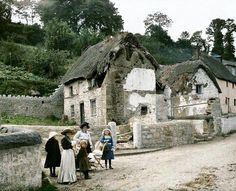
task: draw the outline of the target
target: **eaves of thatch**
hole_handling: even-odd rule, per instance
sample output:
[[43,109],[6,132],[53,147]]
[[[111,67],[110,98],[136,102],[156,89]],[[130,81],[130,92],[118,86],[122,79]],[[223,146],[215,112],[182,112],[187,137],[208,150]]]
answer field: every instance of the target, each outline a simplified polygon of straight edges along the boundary
[[172,89],[172,94],[175,95],[180,92],[186,94],[192,91],[192,87],[188,85],[188,82],[192,79],[194,75],[200,68],[204,70],[213,82],[220,94],[221,90],[218,84],[214,75],[209,69],[202,61],[203,60],[196,60],[194,61],[188,61],[181,63],[173,65],[161,66],[161,72],[157,74],[157,82],[162,85],[162,87],[168,86]]
[[[87,49],[67,72],[63,78],[62,81],[63,84],[67,84],[73,81],[80,79],[87,79],[98,78],[106,73],[109,68],[116,60],[121,54],[126,54],[126,58],[128,61],[131,57],[133,52],[137,52],[141,60],[145,59],[148,60],[156,69],[160,67],[155,60],[148,51],[144,48],[140,46],[136,38],[133,34],[129,33],[120,33],[115,36],[107,38],[107,39]],[[119,63],[122,64],[124,63]]]
[[208,66],[208,67],[211,71],[217,78],[222,80],[227,81],[234,83],[236,83],[236,77],[232,75],[232,73],[219,61],[211,57],[206,55],[202,55],[200,59],[204,64]]

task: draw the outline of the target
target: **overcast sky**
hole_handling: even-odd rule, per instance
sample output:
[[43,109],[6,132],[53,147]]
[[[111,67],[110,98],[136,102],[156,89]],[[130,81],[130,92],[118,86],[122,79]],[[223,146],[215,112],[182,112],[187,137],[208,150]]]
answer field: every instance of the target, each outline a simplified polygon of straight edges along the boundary
[[163,13],[169,16],[173,20],[173,24],[169,29],[169,34],[175,41],[179,37],[182,31],[187,31],[191,34],[196,31],[201,30],[205,33],[205,30],[209,25],[212,19],[219,18],[225,19],[230,18],[236,20],[236,0],[111,0],[111,2],[115,3],[115,7],[118,8],[119,13],[121,14],[124,21],[124,30],[134,33],[139,33],[143,34],[145,30],[143,21],[144,21],[148,14],[152,14],[158,11]]

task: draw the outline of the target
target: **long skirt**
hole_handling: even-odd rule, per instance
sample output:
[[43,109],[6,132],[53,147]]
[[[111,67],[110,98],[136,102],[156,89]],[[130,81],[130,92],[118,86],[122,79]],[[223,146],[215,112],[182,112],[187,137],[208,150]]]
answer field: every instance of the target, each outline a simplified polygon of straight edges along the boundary
[[76,176],[75,159],[74,153],[72,149],[66,149],[68,150],[63,150],[62,153],[61,160],[60,169],[58,177],[58,183],[71,183],[76,182],[77,178]]

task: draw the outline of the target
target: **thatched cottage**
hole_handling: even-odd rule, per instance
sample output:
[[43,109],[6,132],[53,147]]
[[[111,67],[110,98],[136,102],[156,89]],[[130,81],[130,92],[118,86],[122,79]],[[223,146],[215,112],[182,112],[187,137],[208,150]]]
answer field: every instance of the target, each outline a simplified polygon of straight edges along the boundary
[[147,51],[147,50],[140,46],[135,37],[130,33],[123,33],[107,39],[87,49],[72,67],[65,75],[63,79],[64,89],[64,114],[69,116],[70,119],[75,119],[79,124],[85,120],[95,125],[103,125],[112,120],[119,124],[125,124],[134,117],[139,117],[143,120],[156,121],[156,73],[159,68],[159,66],[155,60]]
[[209,115],[210,113],[209,102],[213,102],[214,100],[218,99],[221,92],[220,88],[213,73],[209,69],[201,60],[196,60],[194,61],[188,61],[181,63],[173,65],[165,66],[161,66],[161,72],[157,75],[157,80],[164,88],[166,98],[168,105],[168,116],[176,118],[182,117],[183,118],[190,116]]

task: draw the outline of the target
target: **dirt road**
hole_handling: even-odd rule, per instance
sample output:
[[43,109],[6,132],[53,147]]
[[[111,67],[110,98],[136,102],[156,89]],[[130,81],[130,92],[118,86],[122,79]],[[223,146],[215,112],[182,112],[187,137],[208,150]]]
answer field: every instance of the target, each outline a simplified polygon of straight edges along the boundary
[[228,191],[236,191],[236,134],[234,134],[229,137],[216,140],[209,142],[200,143],[192,145],[183,146],[157,152],[138,155],[117,157],[113,162],[114,170],[107,170],[101,169],[91,172],[92,180],[83,180],[78,172],[79,179],[77,183],[68,186],[62,185],[57,185],[60,191],[101,190],[111,190],[148,191],[152,190],[159,191],[172,190],[176,191],[185,190],[205,190]]

